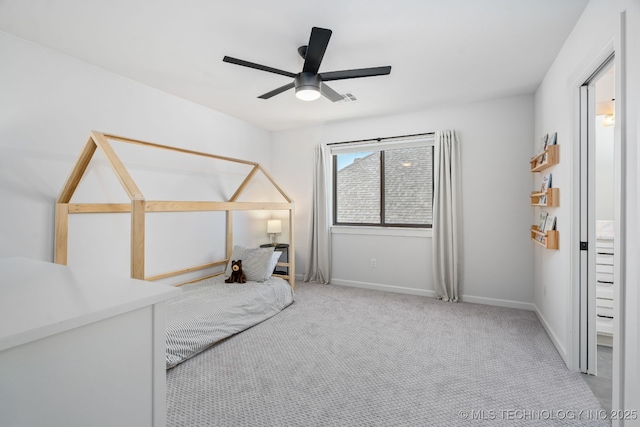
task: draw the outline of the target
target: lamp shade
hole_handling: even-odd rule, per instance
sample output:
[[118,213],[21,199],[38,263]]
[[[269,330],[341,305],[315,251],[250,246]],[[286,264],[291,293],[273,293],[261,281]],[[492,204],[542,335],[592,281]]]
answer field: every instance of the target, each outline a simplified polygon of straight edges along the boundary
[[267,233],[281,233],[282,229],[281,222],[281,220],[268,220],[267,225]]

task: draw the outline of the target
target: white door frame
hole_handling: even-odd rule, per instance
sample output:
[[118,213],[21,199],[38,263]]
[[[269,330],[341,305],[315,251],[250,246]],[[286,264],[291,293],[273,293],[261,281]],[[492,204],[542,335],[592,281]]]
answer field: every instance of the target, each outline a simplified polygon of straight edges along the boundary
[[[624,11],[620,13],[619,24],[612,40],[598,52],[594,50],[590,62],[586,61],[587,66],[581,68],[569,79],[571,96],[573,100],[571,133],[572,147],[571,182],[569,186],[571,190],[571,217],[574,223],[570,226],[571,260],[571,281],[569,309],[570,346],[567,359],[570,370],[580,370],[580,250],[579,246],[580,232],[580,112],[580,86],[614,53],[615,76],[616,122],[614,133],[614,202],[617,209],[614,212],[614,227],[616,239],[614,241],[614,315],[612,407],[614,410],[622,407],[624,401],[625,377],[625,322],[625,310],[624,301],[626,282],[625,276],[626,260],[626,184],[624,178],[626,174],[625,160],[627,151],[626,144],[626,103],[625,94],[627,90],[625,67],[625,55],[627,44],[625,36],[626,26],[626,15]],[[612,426],[622,425],[621,421],[613,420]]]
[[594,191],[596,187],[595,167],[596,139],[595,119],[596,115],[596,82],[610,67],[615,65],[615,60],[613,52],[591,75],[580,88],[580,196],[580,226],[580,290],[579,294],[580,304],[580,327],[579,331],[580,341],[580,350],[579,371],[593,375],[597,375],[597,335],[596,324],[597,320],[596,305],[596,235],[595,231],[596,211]]
[[[580,242],[589,240],[588,230],[581,227],[582,202],[588,200],[581,193],[585,189],[581,182],[581,169],[588,167],[587,158],[581,156],[581,147],[584,142],[583,137],[588,131],[588,124],[583,122],[582,118],[588,111],[588,106],[581,103],[582,92],[586,90],[583,87],[607,61],[615,52],[613,39],[607,45],[594,55],[592,61],[571,79],[571,95],[573,99],[572,149],[571,182],[571,214],[572,222],[570,231],[571,277],[570,317],[569,321],[571,334],[570,369],[585,372],[588,364],[587,358],[588,334],[582,322],[587,320],[587,301],[581,288],[581,277],[590,275],[588,271],[580,271],[583,264],[582,259],[588,257],[588,251],[580,251]],[[619,58],[617,55],[613,58],[617,73]],[[614,197],[615,204],[619,201],[617,193]],[[618,89],[617,74],[616,75],[616,92]],[[595,241],[590,244],[595,246]],[[616,170],[616,175],[620,172]]]

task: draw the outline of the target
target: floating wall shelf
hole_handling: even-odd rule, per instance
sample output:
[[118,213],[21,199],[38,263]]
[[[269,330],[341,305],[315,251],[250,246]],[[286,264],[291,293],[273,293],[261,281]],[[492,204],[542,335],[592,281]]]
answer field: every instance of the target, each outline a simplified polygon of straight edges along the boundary
[[550,230],[545,233],[540,231],[537,226],[531,226],[531,239],[538,244],[548,249],[559,249],[559,232],[556,230]]
[[[550,188],[543,192],[532,192],[530,196],[531,200],[531,206],[548,207],[558,207],[560,198],[559,197],[559,188]],[[546,202],[541,203],[541,198],[545,195]]]
[[541,153],[534,157],[530,161],[530,165],[531,172],[539,172],[559,163],[559,145],[550,145]]

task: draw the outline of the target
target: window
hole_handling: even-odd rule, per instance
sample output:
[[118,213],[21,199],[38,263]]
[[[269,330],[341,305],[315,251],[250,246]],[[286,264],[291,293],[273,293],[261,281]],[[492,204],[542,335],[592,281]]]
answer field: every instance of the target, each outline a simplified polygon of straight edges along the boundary
[[379,144],[361,144],[355,147],[340,147],[332,148],[333,162],[334,225],[414,227],[432,228],[433,176],[433,142],[424,140],[417,143],[414,141],[410,144],[387,143]]

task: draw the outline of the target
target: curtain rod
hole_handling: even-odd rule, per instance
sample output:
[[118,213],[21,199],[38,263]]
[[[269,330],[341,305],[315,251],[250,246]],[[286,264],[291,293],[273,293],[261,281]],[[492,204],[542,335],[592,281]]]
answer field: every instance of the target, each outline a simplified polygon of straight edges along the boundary
[[412,134],[407,135],[395,136],[391,137],[375,138],[360,140],[346,141],[342,142],[328,143],[328,146],[354,143],[381,142],[381,141],[394,139],[414,137],[425,136],[431,136],[435,135],[435,132],[430,132],[426,133]]

